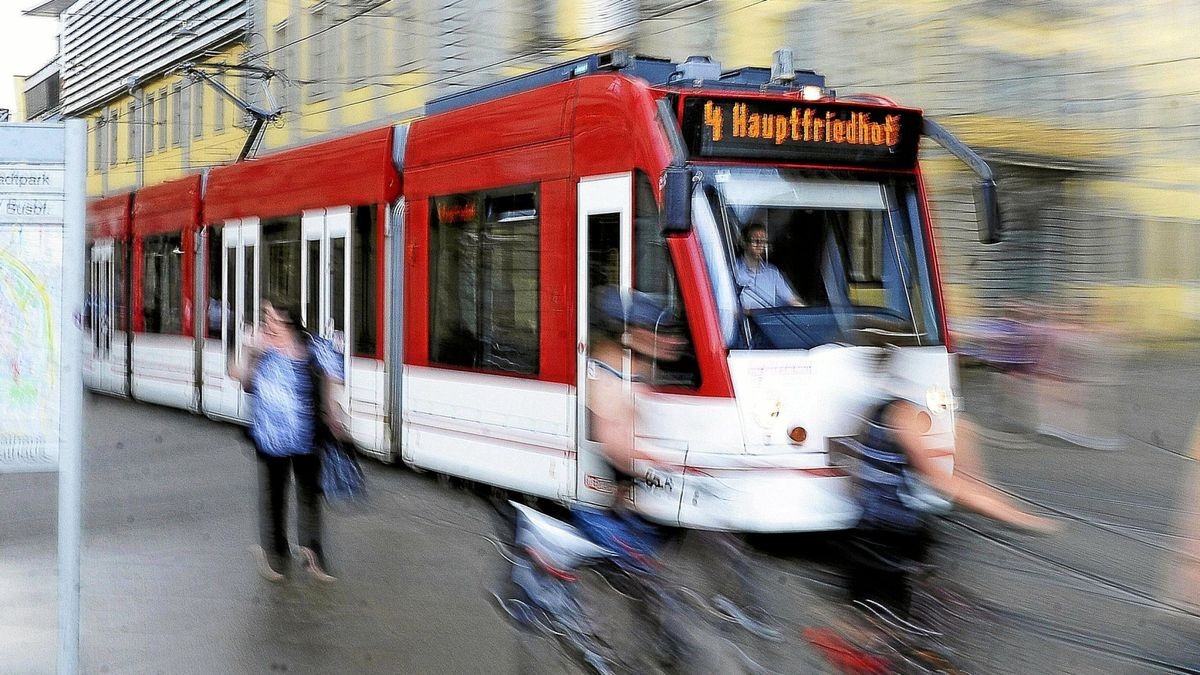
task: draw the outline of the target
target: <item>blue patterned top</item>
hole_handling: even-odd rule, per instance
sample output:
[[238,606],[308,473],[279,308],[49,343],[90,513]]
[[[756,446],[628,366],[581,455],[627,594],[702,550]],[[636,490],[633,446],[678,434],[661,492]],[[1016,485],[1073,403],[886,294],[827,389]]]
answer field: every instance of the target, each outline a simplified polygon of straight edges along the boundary
[[[257,361],[253,375],[252,408],[250,432],[260,452],[275,457],[309,454],[314,451],[315,417],[317,413],[313,393],[313,385],[306,360],[294,360],[273,349],[268,349]],[[328,340],[313,337],[309,344],[310,354],[324,375],[338,381],[344,381],[343,358]]]

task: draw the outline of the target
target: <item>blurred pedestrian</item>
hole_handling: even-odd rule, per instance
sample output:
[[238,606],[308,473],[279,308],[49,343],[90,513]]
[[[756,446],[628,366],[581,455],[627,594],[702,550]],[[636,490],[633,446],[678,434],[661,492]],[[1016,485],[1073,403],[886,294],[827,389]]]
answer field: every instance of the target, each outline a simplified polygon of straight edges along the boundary
[[[1047,533],[1058,529],[1053,521],[1026,513],[983,479],[974,426],[960,415],[956,421],[955,448],[937,448],[924,437],[931,424],[930,415],[918,396],[920,388],[892,370],[894,355],[891,350],[879,350],[879,402],[866,417],[866,430],[857,448],[859,455],[855,477],[858,500],[863,509],[855,536],[859,544],[850,585],[851,598],[858,601],[875,601],[902,616],[907,616],[911,594],[911,578],[915,569],[926,564],[932,539],[931,522],[934,515],[944,513],[957,506],[1027,531]],[[941,460],[953,455],[953,469]]]
[[1192,433],[1189,457],[1193,460],[1184,483],[1183,499],[1178,510],[1179,516],[1177,527],[1181,540],[1177,552],[1169,558],[1166,583],[1166,594],[1168,601],[1194,616],[1200,616],[1200,518],[1197,514],[1200,509],[1200,418],[1198,418]]
[[287,483],[294,478],[297,507],[297,551],[303,567],[318,581],[331,581],[323,545],[319,479],[321,458],[316,444],[321,433],[343,433],[332,387],[343,382],[341,359],[329,342],[307,334],[297,308],[264,300],[260,334],[246,348],[246,362],[236,364],[230,372],[250,395],[252,404],[249,435],[255,447],[259,480],[259,545],[255,550],[260,572],[268,581],[282,580],[291,558],[287,532]]

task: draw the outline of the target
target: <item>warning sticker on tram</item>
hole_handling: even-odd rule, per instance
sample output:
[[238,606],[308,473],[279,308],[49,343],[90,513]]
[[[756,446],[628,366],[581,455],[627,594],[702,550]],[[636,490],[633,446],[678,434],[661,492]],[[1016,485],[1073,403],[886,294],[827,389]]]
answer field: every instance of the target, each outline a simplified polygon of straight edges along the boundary
[[823,163],[898,168],[910,166],[914,163],[921,129],[921,117],[917,111],[840,104],[754,99],[691,97],[684,102],[683,132],[693,157],[755,159],[808,163]]

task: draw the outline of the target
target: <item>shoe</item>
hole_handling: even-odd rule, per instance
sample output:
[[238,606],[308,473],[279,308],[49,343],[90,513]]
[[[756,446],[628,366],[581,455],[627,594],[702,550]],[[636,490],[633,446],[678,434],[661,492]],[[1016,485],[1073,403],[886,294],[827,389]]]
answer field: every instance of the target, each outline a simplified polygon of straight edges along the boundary
[[328,573],[320,550],[302,546],[298,548],[300,557],[303,566],[315,580],[323,582],[332,582],[338,579]]
[[258,573],[269,582],[279,582],[285,578],[284,574],[279,571],[283,566],[273,562],[271,557],[262,546],[253,546],[252,549],[256,560]]

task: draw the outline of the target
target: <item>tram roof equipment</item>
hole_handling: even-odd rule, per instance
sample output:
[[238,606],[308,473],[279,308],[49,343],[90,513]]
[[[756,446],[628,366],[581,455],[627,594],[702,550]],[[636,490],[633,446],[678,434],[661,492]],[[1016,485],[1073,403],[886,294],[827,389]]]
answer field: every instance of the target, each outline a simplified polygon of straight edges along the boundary
[[795,70],[793,79],[785,82],[773,78],[771,68],[744,67],[722,72],[720,64],[705,56],[692,56],[682,63],[674,63],[668,59],[630,54],[622,50],[587,55],[574,60],[471,89],[432,99],[426,105],[426,113],[431,115],[445,112],[595,73],[616,72],[643,80],[652,85],[685,88],[691,86],[707,89],[780,93],[794,93],[813,86],[825,92],[825,77],[810,70]]

